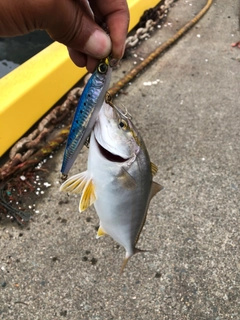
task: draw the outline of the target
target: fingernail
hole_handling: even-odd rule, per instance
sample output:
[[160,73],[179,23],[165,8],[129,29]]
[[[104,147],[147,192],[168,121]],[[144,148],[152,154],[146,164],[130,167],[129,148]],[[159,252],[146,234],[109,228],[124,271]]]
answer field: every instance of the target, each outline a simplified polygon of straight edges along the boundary
[[114,68],[115,67],[116,67],[119,61],[120,60],[116,59],[113,58],[109,60],[111,61],[109,62],[110,66]]
[[108,56],[111,50],[111,42],[109,37],[103,32],[99,30],[95,30],[93,34],[91,35],[84,48],[84,52],[94,57],[99,59],[104,58]]

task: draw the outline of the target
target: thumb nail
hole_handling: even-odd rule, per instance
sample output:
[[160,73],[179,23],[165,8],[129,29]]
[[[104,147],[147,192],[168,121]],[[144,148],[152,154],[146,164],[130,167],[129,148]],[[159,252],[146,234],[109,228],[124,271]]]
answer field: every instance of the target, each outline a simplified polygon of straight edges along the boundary
[[111,50],[111,42],[109,37],[103,32],[99,30],[95,30],[91,35],[85,45],[84,50],[85,53],[90,55],[95,58],[99,59],[107,57],[110,54]]

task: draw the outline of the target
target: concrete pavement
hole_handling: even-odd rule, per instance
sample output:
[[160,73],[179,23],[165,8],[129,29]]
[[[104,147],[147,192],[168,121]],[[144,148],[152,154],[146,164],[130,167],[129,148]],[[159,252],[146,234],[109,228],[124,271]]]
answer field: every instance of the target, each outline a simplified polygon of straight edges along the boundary
[[[146,143],[152,161],[157,165],[159,170],[154,180],[165,187],[151,202],[145,226],[139,240],[139,247],[151,251],[131,258],[123,275],[119,278],[119,271],[125,252],[109,237],[95,240],[98,220],[93,207],[79,215],[78,210],[79,196],[59,194],[59,174],[63,152],[63,148],[57,152],[43,165],[50,173],[40,172],[37,182],[39,186],[38,194],[30,198],[28,205],[36,204],[34,218],[26,228],[4,221],[0,222],[0,319],[42,320],[63,319],[74,319],[108,320],[113,319],[170,320],[217,320],[240,319],[239,201],[240,175],[240,116],[239,103],[240,81],[240,49],[230,47],[232,42],[240,40],[236,1],[215,0],[207,14],[187,34],[124,89],[125,94],[120,94],[114,103],[126,105]],[[121,67],[114,73],[113,81],[119,78],[152,49],[172,35],[204,6],[205,0],[179,0],[171,10],[165,25],[137,48],[132,57],[122,62]],[[70,174],[82,171],[86,168],[87,149],[83,149]]]

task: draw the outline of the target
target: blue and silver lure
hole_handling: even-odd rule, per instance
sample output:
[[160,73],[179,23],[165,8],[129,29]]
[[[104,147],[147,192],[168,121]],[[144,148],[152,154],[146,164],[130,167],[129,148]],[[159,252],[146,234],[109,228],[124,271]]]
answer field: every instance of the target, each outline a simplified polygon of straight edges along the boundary
[[104,100],[106,92],[108,88],[111,78],[112,69],[109,63],[109,59],[101,60],[101,61],[96,69],[88,81],[81,96],[77,106],[73,120],[68,137],[65,149],[64,154],[61,171],[63,175],[67,175],[93,128],[99,112]]

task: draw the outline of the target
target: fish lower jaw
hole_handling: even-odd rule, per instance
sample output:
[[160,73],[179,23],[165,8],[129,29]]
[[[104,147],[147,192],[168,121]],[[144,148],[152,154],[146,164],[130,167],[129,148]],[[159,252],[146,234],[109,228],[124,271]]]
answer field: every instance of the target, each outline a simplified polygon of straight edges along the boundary
[[121,163],[125,162],[129,160],[129,158],[124,158],[118,155],[112,153],[108,150],[103,147],[98,141],[96,137],[97,136],[94,136],[97,146],[101,155],[106,159],[111,162],[116,162]]

